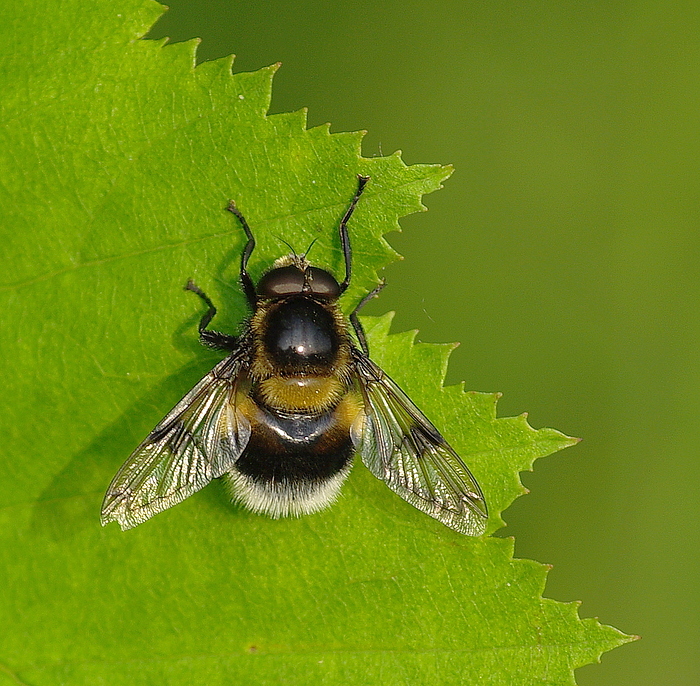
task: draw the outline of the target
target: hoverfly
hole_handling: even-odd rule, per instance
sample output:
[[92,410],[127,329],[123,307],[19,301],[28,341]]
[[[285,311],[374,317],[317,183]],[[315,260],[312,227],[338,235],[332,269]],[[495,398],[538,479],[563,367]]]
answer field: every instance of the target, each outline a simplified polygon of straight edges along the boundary
[[255,285],[246,268],[256,243],[246,219],[232,201],[227,208],[238,218],[247,238],[240,265],[240,280],[252,313],[237,338],[207,328],[217,311],[210,298],[190,280],[184,288],[200,296],[208,308],[198,325],[201,343],[229,353],[183,397],[128,458],[110,484],[102,506],[101,524],[116,520],[123,529],[132,528],[193,494],[214,479],[223,476],[233,499],[252,511],[276,518],[313,513],[332,505],[349,473],[356,451],[371,472],[412,505],[460,533],[476,536],[484,533],[488,513],[481,489],[463,461],[394,381],[370,359],[366,338],[357,311],[383,287],[383,283],[363,299],[349,317],[358,344],[351,339],[348,323],[337,303],[351,281],[352,255],[347,225],[369,178],[360,176],[356,192],[338,227],[345,265],[345,277],[340,284],[332,274],[309,263],[305,254],[281,257]]

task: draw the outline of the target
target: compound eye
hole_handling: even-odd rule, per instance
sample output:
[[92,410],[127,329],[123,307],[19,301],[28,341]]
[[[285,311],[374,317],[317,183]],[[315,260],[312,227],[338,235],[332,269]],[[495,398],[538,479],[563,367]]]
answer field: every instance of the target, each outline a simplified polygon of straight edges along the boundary
[[309,291],[314,296],[323,300],[333,300],[339,298],[340,294],[340,287],[336,279],[328,272],[319,268],[310,266],[306,270],[306,275]]
[[264,275],[258,283],[256,288],[258,295],[264,298],[277,298],[302,293],[304,286],[304,272],[293,265],[283,267],[275,268]]

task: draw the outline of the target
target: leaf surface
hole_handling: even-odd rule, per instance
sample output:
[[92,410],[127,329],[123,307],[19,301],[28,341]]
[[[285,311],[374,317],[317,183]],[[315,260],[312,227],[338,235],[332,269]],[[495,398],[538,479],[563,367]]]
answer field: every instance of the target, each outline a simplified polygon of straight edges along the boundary
[[[381,236],[397,228],[397,218],[422,209],[421,196],[438,188],[451,169],[437,165],[404,165],[398,155],[369,159],[360,156],[361,133],[330,134],[327,126],[306,130],[304,112],[267,116],[274,68],[231,76],[231,59],[194,65],[195,42],[173,45],[140,40],[162,10],[158,4],[136,0],[46,3],[9,1],[0,6],[0,35],[9,49],[1,59],[0,199],[4,256],[0,290],[2,302],[3,455],[0,474],[0,684],[293,684],[573,683],[572,670],[627,639],[617,631],[577,617],[576,605],[541,599],[546,567],[512,557],[512,541],[496,538],[471,539],[455,534],[405,504],[358,463],[336,507],[298,520],[273,521],[232,508],[218,482],[130,532],[98,526],[101,496],[118,466],[165,413],[219,358],[195,342],[201,302],[181,289],[190,276],[220,305],[216,328],[234,333],[247,311],[235,277],[243,235],[224,207],[234,197],[260,240],[249,265],[254,279],[285,250],[280,238],[302,251],[315,239],[313,262],[342,275],[336,228],[362,173],[373,177],[352,221],[355,273],[343,306],[349,311],[377,281],[377,272],[397,256]],[[495,419],[496,396],[441,387],[450,346],[413,345],[413,334],[388,335],[390,317],[366,320],[374,357],[408,391],[464,457],[482,484],[492,512],[491,532],[501,525],[500,512],[524,491],[516,474],[537,459],[573,442],[553,429],[532,430],[523,417]]]

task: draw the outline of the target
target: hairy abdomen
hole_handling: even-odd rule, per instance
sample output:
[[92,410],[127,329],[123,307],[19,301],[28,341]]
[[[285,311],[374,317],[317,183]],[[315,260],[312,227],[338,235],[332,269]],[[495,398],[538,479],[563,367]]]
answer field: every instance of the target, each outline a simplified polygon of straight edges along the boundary
[[287,413],[266,407],[249,398],[242,409],[250,421],[252,430],[248,445],[226,478],[233,497],[250,509],[274,517],[306,514],[323,509],[335,500],[342,484],[350,471],[354,450],[350,437],[350,427],[361,411],[361,404],[353,394],[346,394],[335,406],[325,412],[315,413]]

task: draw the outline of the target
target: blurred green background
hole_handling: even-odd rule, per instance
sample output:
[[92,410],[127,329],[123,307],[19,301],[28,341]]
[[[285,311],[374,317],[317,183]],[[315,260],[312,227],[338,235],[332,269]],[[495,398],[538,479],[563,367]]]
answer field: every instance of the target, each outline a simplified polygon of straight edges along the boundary
[[644,637],[576,673],[582,686],[700,684],[699,501],[698,419],[700,415],[699,302],[700,3],[694,2],[514,2],[357,0],[353,3],[306,1],[169,0],[170,10],[148,37],[201,38],[200,61],[237,53],[235,71],[248,71],[282,60],[273,93],[273,113],[308,107],[311,126],[331,121],[333,131],[367,129],[364,155],[388,154],[400,147],[407,162],[454,163],[456,172],[443,191],[426,199],[431,212],[403,220],[404,234],[388,237],[407,260],[386,270],[389,286],[368,313],[397,310],[395,330],[419,328],[422,341],[462,341],[452,360],[448,382],[466,381],[468,389],[503,392],[501,416],[528,411],[534,427],[550,426],[584,438],[582,445],[542,461],[523,479],[532,492],[508,510],[506,535],[516,535],[516,554],[554,564],[545,595],[561,600],[583,599],[582,613]]

